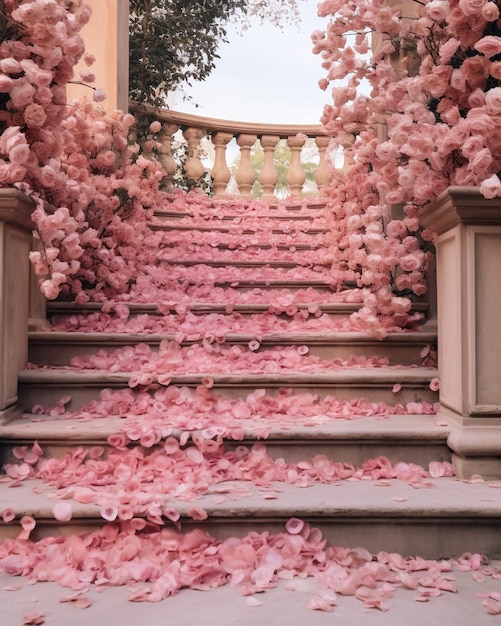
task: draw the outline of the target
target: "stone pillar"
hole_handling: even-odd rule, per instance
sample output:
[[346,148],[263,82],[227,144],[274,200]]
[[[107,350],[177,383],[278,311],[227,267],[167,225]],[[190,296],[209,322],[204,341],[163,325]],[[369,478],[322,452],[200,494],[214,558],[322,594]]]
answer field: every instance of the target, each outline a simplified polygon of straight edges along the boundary
[[254,169],[253,169],[250,158],[250,153],[253,146],[257,139],[257,135],[240,134],[237,139],[237,143],[240,149],[240,164],[235,176],[235,179],[238,185],[240,195],[248,198],[251,194],[251,190],[256,178]]
[[233,133],[217,132],[212,135],[212,140],[215,151],[215,156],[214,163],[211,174],[213,180],[214,194],[214,198],[222,198],[226,196],[226,189],[231,177],[231,173],[226,162],[226,151],[228,143],[233,139]]
[[320,135],[316,137],[315,141],[319,151],[319,164],[314,179],[320,193],[327,185],[331,178],[331,174],[327,160],[326,152],[331,140],[330,137]]
[[420,212],[421,223],[436,233],[438,353],[440,381],[440,413],[450,425],[451,430],[448,443],[453,452],[453,460],[460,477],[469,478],[473,474],[480,474],[486,478],[501,478],[501,332],[500,327],[501,295],[501,199],[486,200],[475,187],[450,187],[433,203]]
[[[92,16],[89,23],[85,25],[80,34],[85,41],[86,51],[96,57],[96,62],[90,69],[96,76],[96,80],[93,86],[105,90],[107,99],[99,104],[107,113],[117,110],[128,111],[129,38],[129,0],[85,0],[92,8]],[[69,84],[68,89],[68,101],[91,95],[89,88],[79,85]],[[79,80],[79,70],[83,69],[90,70],[82,61],[75,69],[75,80]]]
[[0,189],[0,362],[0,423],[5,422],[16,413],[18,372],[26,366],[28,355],[28,322],[30,315],[30,268],[29,255],[34,225],[31,220],[31,214],[34,208],[33,202],[17,189]]
[[262,197],[265,199],[274,199],[275,197],[274,193],[275,187],[278,181],[279,177],[274,164],[274,150],[281,138],[277,135],[263,135],[260,142],[264,152],[264,160],[262,169],[259,178],[262,189]]
[[301,162],[301,151],[305,143],[305,137],[291,136],[286,139],[291,152],[291,162],[289,170],[287,174],[287,180],[289,184],[289,189],[290,195],[296,197],[301,196],[304,183],[306,178]]
[[205,169],[201,159],[201,141],[205,134],[202,129],[194,127],[188,127],[184,129],[182,134],[186,141],[187,145],[187,156],[185,164],[185,173],[187,178],[195,182],[196,188],[200,185],[202,177],[205,173]]
[[173,136],[180,127],[176,124],[163,122],[159,137],[161,145],[161,151],[159,156],[159,160],[166,174],[164,179],[162,181],[162,187],[169,191],[173,189],[173,180],[177,170],[177,165],[172,153],[172,146]]

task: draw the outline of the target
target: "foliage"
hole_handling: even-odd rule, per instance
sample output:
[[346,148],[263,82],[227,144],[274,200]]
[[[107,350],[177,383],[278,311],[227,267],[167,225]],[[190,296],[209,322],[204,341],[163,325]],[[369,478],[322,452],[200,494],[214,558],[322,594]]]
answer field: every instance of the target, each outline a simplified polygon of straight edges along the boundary
[[243,30],[249,27],[252,20],[268,21],[279,26],[284,23],[298,20],[297,0],[196,0],[130,0],[130,49],[129,68],[130,98],[136,101],[164,107],[168,92],[193,82],[205,80],[214,68],[220,44],[227,41],[227,24],[232,21],[238,23]]

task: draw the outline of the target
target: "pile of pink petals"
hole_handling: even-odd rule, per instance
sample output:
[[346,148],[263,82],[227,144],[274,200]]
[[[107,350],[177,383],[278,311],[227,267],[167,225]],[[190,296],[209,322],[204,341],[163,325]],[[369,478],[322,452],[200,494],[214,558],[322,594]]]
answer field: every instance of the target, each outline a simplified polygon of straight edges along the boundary
[[63,396],[54,407],[47,407],[37,404],[31,409],[34,415],[46,414],[55,417],[85,421],[108,418],[114,416],[120,418],[120,431],[132,440],[137,440],[137,433],[149,440],[151,432],[163,438],[180,431],[190,433],[196,431],[213,432],[233,440],[241,440],[249,433],[262,439],[267,438],[272,427],[279,427],[282,431],[298,425],[309,427],[328,423],[334,420],[351,420],[377,417],[383,419],[393,415],[418,414],[435,415],[435,406],[426,402],[389,405],[383,402],[371,402],[366,399],[339,400],[331,394],[321,398],[309,392],[293,393],[291,389],[279,389],[277,395],[266,394],[265,389],[256,389],[243,398],[233,398],[222,395],[209,388],[212,379],[204,379],[204,384],[194,389],[172,385],[153,390],[143,389],[105,389],[100,392],[99,399],[90,401],[79,409],[70,412],[65,408],[71,400],[71,396]]
[[[160,342],[158,352],[145,342],[109,351],[102,349],[95,354],[76,356],[71,359],[71,368],[85,370],[103,370],[111,372],[133,372],[128,386],[147,385],[157,381],[166,385],[170,384],[169,376],[189,372],[194,373],[231,374],[278,374],[291,371],[309,373],[347,368],[375,368],[388,367],[388,357],[351,356],[346,359],[337,358],[325,360],[309,354],[308,346],[290,347],[275,347],[269,350],[260,350],[259,340],[251,340],[247,346],[235,345],[231,346],[214,342],[205,341],[201,344],[182,346],[178,341],[165,339]],[[37,365],[29,364],[28,369],[38,369]]]
[[[322,247],[326,244],[326,237],[325,233],[309,232],[275,232],[267,233],[267,243],[263,243],[263,238],[261,234],[253,233],[248,233],[243,236],[240,232],[235,232],[231,229],[225,232],[219,229],[210,230],[182,229],[174,230],[175,226],[181,224],[177,221],[177,224],[171,223],[172,229],[167,237],[161,237],[155,233],[159,241],[159,248],[166,246],[176,246],[207,245],[220,248],[225,246],[229,249],[241,251],[248,249],[261,250],[261,255],[268,245],[272,249],[284,248],[293,252],[303,247],[314,249]],[[268,257],[268,249],[265,256]],[[224,232],[224,241],[222,236]]]
[[204,246],[192,244],[178,244],[174,246],[165,247],[158,251],[158,260],[167,263],[192,263],[203,264],[208,262],[229,264],[236,263],[240,265],[247,263],[252,264],[288,265],[292,264],[304,267],[317,267],[320,272],[323,266],[328,264],[331,259],[329,254],[326,250],[310,249],[297,250],[294,246],[279,250],[276,246],[264,250],[257,246],[250,247],[246,246],[237,250],[221,246]]
[[265,265],[252,267],[245,267],[226,265],[217,265],[213,266],[202,263],[194,265],[184,265],[177,263],[171,263],[159,261],[152,267],[146,267],[145,271],[153,277],[163,278],[168,275],[171,280],[177,280],[194,285],[211,283],[218,284],[229,283],[232,287],[242,283],[253,283],[284,282],[289,281],[321,283],[335,288],[338,284],[330,275],[326,268],[320,265],[312,267],[295,266],[287,267],[274,267]]
[[[231,311],[227,314],[217,313],[197,314],[189,311],[167,315],[138,314],[132,317],[128,317],[128,307],[124,304],[117,304],[116,308],[123,314],[113,316],[108,313],[97,312],[89,315],[71,315],[53,322],[50,329],[54,331],[77,332],[149,333],[176,334],[181,333],[186,337],[209,338],[217,334],[218,339],[228,335],[243,334],[260,335],[283,333],[324,333],[344,330],[346,323],[345,319],[335,320],[326,315],[317,307],[313,315],[306,309],[299,310],[295,305],[288,306],[285,312],[288,316],[282,317],[270,312],[246,315]],[[182,312],[182,306],[176,307]]]
[[[13,575],[25,576],[28,582],[53,581],[82,594],[93,588],[102,590],[115,586],[129,586],[129,600],[156,602],[176,593],[183,588],[206,590],[228,584],[247,596],[272,589],[282,580],[289,590],[294,591],[298,580],[308,577],[314,580],[316,591],[307,598],[307,607],[332,612],[338,601],[337,596],[355,596],[366,607],[387,611],[390,607],[390,600],[397,589],[406,589],[420,603],[456,591],[455,572],[471,572],[474,579],[490,577],[494,580],[501,579],[501,571],[488,566],[486,559],[480,555],[467,553],[454,560],[429,560],[382,552],[374,555],[365,550],[328,546],[320,530],[292,517],[287,523],[285,531],[274,534],[253,532],[242,538],[230,538],[220,542],[200,529],[183,534],[170,528],[162,528],[140,519],[109,524],[93,532],[77,535],[44,538],[37,542],[26,539],[9,539],[0,546],[0,571]],[[488,594],[484,602],[490,614],[500,613],[501,594]]]
[[[56,490],[49,495],[54,498],[94,504],[100,507],[102,517],[108,521],[132,519],[136,515],[162,525],[164,516],[171,519],[175,500],[190,502],[215,493],[215,503],[220,504],[227,499],[238,499],[249,494],[252,484],[260,488],[282,483],[304,488],[316,484],[335,484],[342,480],[403,480],[418,488],[432,486],[428,479],[454,476],[453,466],[447,462],[431,462],[428,471],[416,464],[400,462],[393,465],[385,456],[368,460],[359,468],[347,463],[333,461],[325,455],[316,455],[311,461],[291,462],[270,456],[264,443],[256,443],[251,447],[239,444],[232,450],[225,449],[221,435],[208,430],[192,435],[192,445],[183,448],[184,441],[171,436],[162,441],[156,432],[138,439],[139,446],[127,447],[128,442],[124,435],[110,435],[108,442],[112,447],[108,452],[101,446],[70,451],[62,458],[44,458],[40,446],[20,447],[13,450],[19,462],[4,465],[6,476],[16,484],[29,479],[41,479]],[[190,516],[203,520],[208,515],[195,507]],[[178,512],[173,522],[179,518]]]

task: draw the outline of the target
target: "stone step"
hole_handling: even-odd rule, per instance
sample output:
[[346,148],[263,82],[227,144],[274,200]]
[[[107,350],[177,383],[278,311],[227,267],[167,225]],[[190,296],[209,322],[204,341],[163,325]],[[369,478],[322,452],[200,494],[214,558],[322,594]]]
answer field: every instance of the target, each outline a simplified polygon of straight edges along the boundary
[[[249,277],[241,278],[236,272],[234,278],[222,276],[211,280],[211,285],[218,288],[242,291],[261,290],[265,291],[276,290],[287,290],[291,292],[310,289],[323,292],[338,292],[339,285],[334,280],[326,276],[324,280],[319,279],[319,274],[310,279],[272,278],[261,278],[257,277],[253,279]],[[197,272],[193,272],[189,278],[175,278],[180,284],[201,285],[207,285],[207,278],[202,273],[197,279]]]
[[[144,343],[157,350],[161,341],[174,341],[178,332],[186,333],[180,345],[187,346],[200,343],[208,336],[212,341],[216,334],[218,343],[247,346],[261,331],[258,321],[251,318],[250,322],[254,324],[254,332],[227,332],[228,326],[224,324],[226,319],[222,316],[211,320],[212,331],[198,332],[190,327],[183,328],[182,320],[173,319],[170,324],[170,332],[154,333],[112,332],[65,332],[51,331],[29,332],[29,362],[41,365],[69,365],[72,357],[95,353],[104,348],[110,351],[126,346]],[[291,346],[308,346],[308,354],[324,359],[348,359],[352,356],[387,357],[390,365],[420,365],[423,361],[421,354],[422,350],[436,343],[436,333],[431,331],[422,331],[390,334],[382,341],[364,333],[348,332],[316,332],[300,333],[268,331],[259,337],[260,350]]]
[[[311,373],[298,373],[293,371],[273,374],[229,373],[232,367],[228,366],[228,373],[217,373],[212,370],[204,373],[171,374],[168,384],[193,388],[203,386],[205,379],[210,378],[214,392],[224,392],[229,398],[243,398],[256,389],[265,389],[270,393],[275,393],[282,389],[292,389],[296,393],[315,393],[320,399],[332,394],[340,401],[363,398],[373,402],[385,402],[392,405],[425,402],[434,404],[439,395],[429,387],[431,380],[437,376],[437,371],[431,368],[412,367],[408,368],[391,367],[377,368],[352,368]],[[103,388],[115,390],[128,388],[133,376],[131,372],[114,372],[91,370],[76,370],[68,368],[46,368],[19,371],[19,406],[22,411],[30,411],[33,405],[54,406],[61,396],[71,396],[71,402],[68,406],[68,410],[76,410],[88,402],[96,399]],[[157,375],[152,373],[148,388],[164,386],[157,382]],[[402,388],[396,393],[391,392],[396,383]]]
[[[273,311],[284,310],[291,305],[292,298],[284,299],[283,305],[278,299],[270,298],[270,302],[262,303],[231,303],[227,304],[216,302],[204,302],[190,301],[182,304],[173,299],[170,311],[167,303],[155,304],[127,303],[131,317],[144,314],[162,316],[169,312],[175,313],[178,309],[180,313],[189,312],[202,315],[209,314],[220,314],[235,313],[245,316],[266,313]],[[317,303],[293,302],[292,305],[299,311],[315,311],[319,310],[324,314],[335,318],[346,317],[359,310],[363,304],[355,302],[321,302]],[[73,302],[47,301],[47,313],[49,318],[57,321],[61,318],[73,315],[87,315],[102,311],[103,303],[87,303],[83,305]],[[417,302],[413,309],[421,311],[425,311],[425,305]]]
[[218,241],[187,241],[181,237],[171,239],[160,246],[160,250],[174,250],[181,253],[188,252],[195,250],[206,250],[210,252],[219,251],[235,253],[235,251],[242,255],[246,254],[251,255],[268,255],[270,250],[273,254],[282,253],[286,253],[290,255],[300,256],[303,253],[315,251],[317,254],[319,249],[323,248],[328,249],[320,243],[298,243],[297,245],[289,244],[275,244],[264,242],[250,242],[242,241],[238,243]]
[[183,284],[210,284],[219,285],[223,284],[234,285],[273,286],[280,285],[287,289],[290,283],[292,290],[298,282],[304,287],[323,288],[333,285],[336,289],[341,285],[331,274],[328,266],[299,267],[294,264],[280,264],[276,267],[258,263],[250,263],[242,265],[229,263],[218,263],[214,266],[204,262],[191,265],[175,262],[170,263],[159,259],[155,264],[157,268],[164,272],[166,279],[179,281]]
[[294,203],[288,202],[279,204],[275,203],[253,207],[249,206],[243,207],[238,211],[233,203],[224,201],[217,201],[208,206],[205,210],[190,211],[186,209],[181,211],[161,209],[156,209],[154,213],[155,217],[173,219],[189,217],[193,218],[195,215],[223,217],[231,219],[248,215],[256,216],[273,217],[278,216],[283,218],[288,216],[292,217],[300,215],[311,215],[313,218],[322,214],[325,209],[325,203],[320,201]]
[[[230,482],[216,485],[212,492],[191,503],[159,495],[157,499],[162,508],[179,510],[181,527],[185,532],[200,526],[216,538],[241,537],[251,532],[283,532],[286,521],[292,517],[301,519],[320,529],[330,545],[350,547],[360,546],[374,553],[381,551],[439,559],[474,551],[489,555],[499,553],[499,526],[501,522],[501,501],[489,483],[468,484],[451,477],[425,480],[420,489],[403,480],[374,481],[370,480],[348,481],[344,480],[331,484],[315,484],[304,488],[277,482],[261,488],[249,483]],[[32,515],[38,522],[32,537],[68,534],[94,529],[103,525],[99,506],[71,501],[72,507],[71,522],[59,522],[54,519],[52,508],[57,501],[49,497],[55,489],[37,480],[23,481],[16,489],[10,489],[6,483],[0,483],[0,500],[3,506],[16,512],[16,521],[0,524],[0,538],[15,537],[19,531],[19,518]],[[204,509],[209,517],[201,523],[191,520],[189,514],[194,507]]]
[[304,269],[309,269],[316,274],[327,273],[331,267],[331,263],[325,262],[311,263],[311,261],[306,261],[303,263],[287,260],[269,260],[265,258],[261,260],[251,259],[244,260],[238,259],[227,259],[193,258],[192,254],[190,258],[174,258],[171,252],[165,254],[165,249],[157,255],[157,264],[165,264],[181,268],[202,267],[217,268],[223,270],[229,268],[239,268],[255,270],[265,268],[291,270],[297,268],[299,272]]
[[321,222],[330,216],[322,208],[318,207],[312,210],[300,208],[286,210],[286,211],[275,209],[268,211],[247,211],[240,213],[234,211],[230,209],[226,211],[178,212],[155,210],[154,215],[155,219],[167,221],[171,220],[178,221],[190,221],[198,223],[207,223],[230,222],[243,223],[258,220],[264,222],[274,222],[289,221],[293,223],[304,222]]
[[[271,312],[276,315],[283,315],[290,317],[286,312],[289,306],[291,311],[307,311],[314,315],[320,312],[332,319],[346,318],[361,308],[362,304],[356,301],[348,302],[295,302],[290,295],[268,291],[270,296],[269,301],[264,303],[250,302],[239,303],[203,302],[188,300],[181,302],[179,298],[172,298],[171,303],[163,302],[162,305],[156,304],[127,303],[130,318],[145,314],[161,317],[170,313],[183,315],[190,312],[196,315],[227,314],[235,313],[243,316],[247,316]],[[47,306],[47,313],[50,320],[57,324],[60,320],[73,315],[85,316],[95,314],[103,309],[103,303],[87,303],[83,305],[73,302],[48,301]],[[425,314],[428,308],[426,302],[413,302],[411,311]],[[426,324],[426,329],[436,337],[436,327],[429,320]],[[330,297],[335,298],[343,295],[331,292]],[[110,316],[114,316],[113,307],[104,307],[111,310]],[[356,292],[350,296],[356,298]]]
[[[152,227],[161,239],[159,247],[170,244],[183,243],[227,246],[235,249],[252,246],[271,246],[269,234],[257,233],[249,233],[243,237],[239,232],[227,229],[225,231],[205,229],[204,230],[171,228],[167,230]],[[291,233],[275,233],[273,237],[273,245],[288,249],[301,246],[316,249],[328,246],[326,233],[317,233],[313,234],[295,231]]]
[[151,223],[149,227],[154,231],[168,231],[172,230],[181,231],[209,232],[226,233],[237,233],[241,236],[258,234],[265,235],[268,233],[280,235],[290,235],[295,232],[301,233],[303,235],[312,235],[327,234],[330,230],[325,227],[316,227],[309,225],[296,230],[297,225],[292,224],[290,228],[273,226],[268,226],[263,223],[258,229],[257,227],[249,228],[241,227],[237,224],[232,226],[226,225],[202,225],[183,223],[182,219],[170,221],[166,220],[158,223]]
[[[165,626],[167,612],[169,626],[193,626],[202,614],[204,626],[240,625],[245,626],[279,625],[298,626],[325,626],[335,620],[345,626],[360,626],[362,619],[364,626],[381,626],[385,624],[404,624],[408,626],[470,624],[477,626],[493,626],[494,620],[477,594],[482,593],[487,597],[493,591],[494,579],[487,575],[483,583],[476,582],[471,571],[459,571],[455,567],[452,576],[457,586],[457,593],[442,592],[439,598],[424,602],[416,602],[417,591],[398,586],[392,597],[383,602],[390,610],[384,613],[376,609],[367,609],[359,599],[338,594],[331,615],[308,607],[309,600],[327,593],[320,587],[312,576],[305,578],[294,576],[288,580],[279,580],[273,588],[249,597],[243,597],[241,590],[228,584],[203,592],[193,589],[184,589],[160,602],[132,602],[128,600],[130,590],[128,584],[104,589],[98,585],[85,591],[84,600],[89,599],[92,604],[84,611],[76,610],[74,605],[80,595],[74,594],[73,601],[61,602],[62,597],[71,595],[56,582],[45,582],[34,585],[27,583],[25,578],[0,574],[0,602],[4,624],[8,626],[23,624],[26,608],[36,602],[37,610],[50,617],[50,623],[56,625],[87,626],[91,622],[103,624],[119,621],[137,626]],[[493,570],[501,570],[501,560],[492,560],[487,566]]]
[[[396,415],[343,419],[335,419],[319,415],[303,422],[287,423],[266,419],[264,425],[247,419],[234,420],[233,424],[226,424],[227,436],[224,443],[226,451],[240,445],[253,446],[258,440],[265,444],[269,455],[274,459],[282,458],[287,462],[311,461],[316,455],[325,455],[333,461],[359,466],[369,459],[385,457],[393,464],[400,462],[414,463],[426,468],[431,461],[450,461],[451,455],[446,443],[449,432],[448,426],[439,424],[435,415]],[[0,460],[3,464],[15,461],[12,450],[16,446],[32,445],[35,440],[43,449],[46,457],[60,458],[68,451],[81,447],[102,446],[108,448],[108,438],[136,424],[136,419],[110,415],[104,418],[86,419],[58,416],[25,414],[0,427],[0,438],[2,442]],[[177,428],[169,428],[169,418],[166,414],[164,426],[170,437],[181,438],[183,431]],[[238,440],[232,439],[232,432],[238,432]],[[196,435],[202,430],[192,430],[189,435]]]

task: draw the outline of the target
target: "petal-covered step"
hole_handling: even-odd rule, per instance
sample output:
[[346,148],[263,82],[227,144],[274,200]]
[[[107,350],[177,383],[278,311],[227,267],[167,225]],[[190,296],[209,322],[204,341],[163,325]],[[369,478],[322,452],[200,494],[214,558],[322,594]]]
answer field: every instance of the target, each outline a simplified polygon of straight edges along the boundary
[[[255,389],[264,389],[277,393],[283,389],[292,389],[297,393],[313,393],[320,398],[333,394],[338,400],[367,399],[372,402],[384,402],[405,405],[409,403],[436,403],[438,396],[437,391],[430,388],[431,381],[437,377],[437,371],[431,368],[365,367],[309,372],[254,373],[250,372],[232,373],[230,367],[224,372],[215,373],[213,369],[192,373],[127,372],[102,370],[74,369],[67,367],[22,370],[19,374],[19,405],[22,411],[30,411],[34,405],[52,406],[62,396],[71,396],[71,411],[98,397],[101,389],[156,388],[168,385],[186,386],[192,388],[208,385],[218,391],[224,391],[229,398],[242,398]],[[398,385],[398,393],[394,393],[395,385]]]
[[[436,334],[431,331],[422,331],[390,334],[382,341],[363,333],[347,332],[319,332],[315,330],[323,325],[321,320],[312,319],[311,332],[294,332],[294,323],[285,320],[276,328],[292,326],[290,332],[270,332],[268,329],[276,319],[272,316],[252,316],[238,320],[223,314],[213,314],[208,321],[201,315],[192,315],[183,322],[178,318],[162,317],[151,322],[156,324],[149,333],[133,333],[134,323],[130,324],[131,332],[125,332],[126,324],[122,325],[122,332],[113,332],[43,331],[30,333],[29,361],[41,365],[69,365],[73,357],[96,353],[104,348],[110,350],[143,343],[158,353],[161,342],[178,340],[182,348],[207,342],[208,351],[213,342],[227,346],[240,345],[247,351],[250,345],[256,352],[256,358],[264,351],[278,347],[295,349],[304,356],[309,355],[324,360],[340,359],[350,364],[350,357],[375,357],[386,360],[389,365],[421,365],[436,341]],[[93,319],[89,324],[99,324],[99,319]],[[164,327],[165,333],[152,332]],[[86,319],[80,321],[85,328]],[[297,326],[304,328],[304,323]]]
[[229,420],[217,426],[217,414],[207,418],[206,428],[181,429],[176,420],[170,420],[167,412],[156,419],[141,419],[141,415],[127,417],[110,414],[102,417],[81,412],[80,417],[25,414],[0,427],[0,437],[3,441],[0,462],[5,463],[15,462],[14,448],[21,446],[30,446],[34,440],[42,447],[45,456],[59,458],[67,452],[82,447],[102,446],[106,448],[116,442],[118,434],[124,434],[128,445],[152,444],[152,431],[160,438],[159,446],[166,437],[184,438],[186,433],[191,434],[186,445],[192,444],[192,437],[225,437],[224,446],[228,450],[243,445],[251,447],[258,442],[265,443],[268,454],[274,459],[281,458],[288,462],[311,461],[315,456],[324,455],[334,461],[360,466],[369,459],[383,457],[394,463],[400,462],[413,463],[426,467],[432,462],[450,461],[450,452],[446,444],[449,428],[438,423],[435,415],[384,415],[382,406],[381,414],[370,417],[362,417],[346,412],[345,417],[331,417],[321,414],[293,421],[280,421],[272,417],[252,420],[247,418]]
[[[452,478],[423,479],[420,488],[404,480],[376,480],[339,481],[332,484],[315,484],[305,488],[279,482],[260,487],[250,483],[233,481],[217,485],[212,492],[194,501],[184,501],[180,498],[169,498],[159,492],[156,498],[156,508],[172,516],[175,511],[185,532],[202,523],[205,530],[220,539],[243,536],[251,532],[282,532],[289,518],[298,518],[319,528],[331,545],[348,547],[357,546],[375,553],[382,551],[438,559],[475,551],[491,556],[499,551],[499,525],[501,521],[501,504],[490,485],[485,483],[467,484]],[[68,495],[62,500],[53,497],[54,489],[38,480],[27,480],[14,489],[6,489],[3,494],[3,505],[15,514],[15,519],[7,524],[0,522],[0,533],[3,538],[18,536],[20,530],[19,519],[27,515],[36,519],[36,527],[32,533],[34,538],[54,533],[54,526],[62,527],[64,534],[90,530],[103,525],[102,513],[109,516],[116,515],[116,506],[107,498],[103,489],[102,503],[80,503]],[[61,501],[71,508],[71,520],[64,523],[54,518],[54,506]],[[204,520],[200,520],[200,511],[204,511]],[[198,522],[192,519],[198,514]]]
[[[311,287],[304,295],[308,297],[308,301],[302,301],[303,292],[263,290],[255,290],[250,294],[243,294],[233,289],[221,293],[222,300],[227,295],[227,302],[193,300],[186,292],[164,293],[166,300],[160,304],[131,302],[123,303],[113,303],[105,305],[98,303],[88,303],[83,305],[72,302],[48,302],[47,307],[48,318],[54,329],[78,331],[93,323],[104,328],[108,325],[127,323],[128,319],[141,317],[144,321],[144,328],[155,327],[155,322],[170,314],[179,315],[181,323],[188,312],[194,315],[209,315],[213,314],[247,316],[270,313],[283,320],[290,320],[296,316],[303,320],[324,316],[323,322],[329,327],[326,317],[337,320],[346,321],[348,317],[362,307],[357,290],[351,290],[340,293],[315,292]],[[427,304],[416,302],[411,306],[411,311],[422,315],[427,311]],[[423,337],[428,333],[434,334],[436,341],[436,326],[427,322]],[[235,302],[230,296],[237,296]],[[413,333],[406,333],[410,338]],[[322,301],[329,298],[333,301]],[[89,324],[85,323],[88,317]]]

